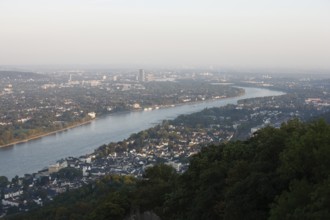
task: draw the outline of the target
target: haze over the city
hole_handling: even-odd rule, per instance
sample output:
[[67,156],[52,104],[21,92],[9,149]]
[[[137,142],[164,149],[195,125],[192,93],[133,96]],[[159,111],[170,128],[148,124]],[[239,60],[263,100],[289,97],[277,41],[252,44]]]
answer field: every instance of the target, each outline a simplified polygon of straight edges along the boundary
[[221,0],[182,0],[178,1],[170,0],[165,1],[145,0],[59,0],[55,1],[47,0],[0,0],[0,65],[112,65],[123,66],[127,65],[146,66],[207,66],[281,68],[322,69],[330,70],[330,0],[280,0],[272,1],[252,0],[248,1],[242,0],[227,1]]

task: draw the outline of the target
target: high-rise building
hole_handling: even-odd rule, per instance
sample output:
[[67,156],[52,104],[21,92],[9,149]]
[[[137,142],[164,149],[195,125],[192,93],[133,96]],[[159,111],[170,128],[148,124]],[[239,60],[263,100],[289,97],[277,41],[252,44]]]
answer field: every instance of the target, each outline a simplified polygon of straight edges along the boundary
[[145,73],[143,69],[139,69],[138,80],[139,82],[143,82],[146,81]]

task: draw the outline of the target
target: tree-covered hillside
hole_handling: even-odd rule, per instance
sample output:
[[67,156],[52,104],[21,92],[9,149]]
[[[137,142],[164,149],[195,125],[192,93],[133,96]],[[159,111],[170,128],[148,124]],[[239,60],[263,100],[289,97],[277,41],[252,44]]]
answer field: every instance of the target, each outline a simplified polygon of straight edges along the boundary
[[279,129],[268,127],[261,130],[253,137],[243,142],[233,142],[226,144],[204,148],[202,152],[193,157],[189,170],[180,177],[178,187],[171,194],[166,203],[165,213],[171,218],[180,219],[330,219],[330,126],[322,121],[305,124],[295,120],[284,125]]
[[26,214],[9,217],[5,219],[123,219],[147,211],[153,211],[162,219],[272,219],[330,219],[330,125],[322,120],[304,124],[296,119],[285,124],[279,129],[268,127],[260,130],[252,137],[245,141],[239,141],[218,145],[213,145],[203,148],[201,152],[191,158],[189,169],[184,173],[180,175],[175,172],[173,168],[162,164],[147,169],[143,180],[139,180],[128,177],[108,177],[94,184],[83,187],[78,190],[63,194],[50,204]]

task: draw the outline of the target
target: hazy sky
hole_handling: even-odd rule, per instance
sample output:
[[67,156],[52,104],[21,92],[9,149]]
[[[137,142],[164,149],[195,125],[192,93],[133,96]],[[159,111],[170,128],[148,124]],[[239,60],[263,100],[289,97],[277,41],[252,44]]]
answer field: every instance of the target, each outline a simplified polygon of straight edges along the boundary
[[161,0],[0,0],[0,65],[27,65],[70,64],[137,65],[142,67],[151,65],[172,66],[201,66],[254,67],[315,68],[330,69],[330,0]]

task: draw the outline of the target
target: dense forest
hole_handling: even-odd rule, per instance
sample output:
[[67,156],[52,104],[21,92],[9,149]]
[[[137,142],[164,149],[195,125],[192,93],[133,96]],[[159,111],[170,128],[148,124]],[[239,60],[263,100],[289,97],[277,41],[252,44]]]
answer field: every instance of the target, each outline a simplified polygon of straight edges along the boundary
[[244,141],[235,141],[217,145],[212,145],[202,148],[201,152],[191,158],[189,169],[182,174],[177,174],[172,167],[162,164],[146,169],[143,179],[138,179],[128,176],[108,176],[103,179],[76,190],[65,193],[59,196],[51,203],[28,213],[6,217],[6,219],[131,219],[135,216],[147,211],[153,213],[163,219],[295,219],[330,219],[330,125],[322,120],[305,123],[293,119],[278,129],[271,127],[267,127],[260,130],[252,137]]

